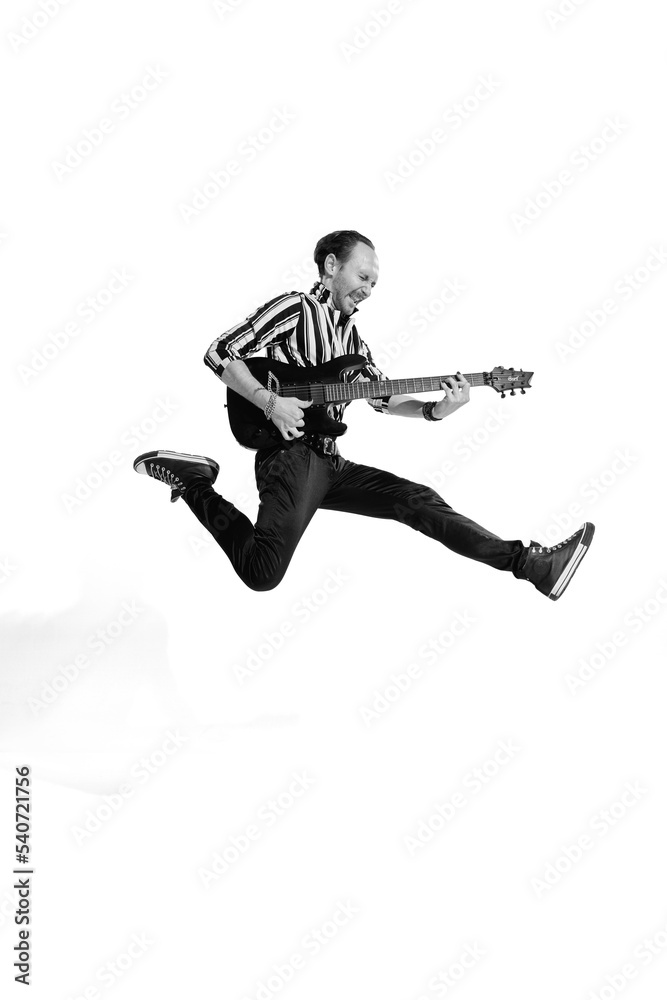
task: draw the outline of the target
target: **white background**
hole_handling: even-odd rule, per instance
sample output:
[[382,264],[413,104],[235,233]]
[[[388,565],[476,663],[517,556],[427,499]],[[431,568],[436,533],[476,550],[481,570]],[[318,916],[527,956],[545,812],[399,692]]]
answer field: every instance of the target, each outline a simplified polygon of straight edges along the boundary
[[[6,1],[3,10],[1,270],[4,290],[2,620],[2,839],[0,843],[0,976],[13,995],[14,898],[13,768],[32,766],[32,997],[53,1000],[79,997],[354,998],[655,998],[665,994],[666,973],[664,648],[667,559],[664,546],[662,352],[665,276],[664,36],[655,4],[597,0],[549,6],[543,2],[282,3],[50,2]],[[512,400],[475,388],[469,405],[440,425],[379,416],[361,402],[351,406],[344,455],[438,487],[449,503],[505,538],[559,540],[588,519],[598,526],[593,547],[565,596],[555,605],[526,584],[457,556],[397,524],[320,511],[311,524],[279,589],[260,595],[247,590],[183,503],[170,506],[166,488],[132,472],[135,454],[159,447],[209,454],[221,463],[219,489],[254,518],[253,454],[237,447],[227,426],[223,386],[201,361],[210,342],[272,294],[313,285],[312,248],[326,231],[350,227],[368,235],[378,247],[381,281],[359,315],[359,328],[392,378],[516,366],[535,372],[532,390]],[[211,185],[197,214],[182,209],[233,158],[242,166],[224,189]],[[258,838],[217,876],[214,862],[253,824]],[[249,160],[246,143],[275,121],[276,110],[293,119]],[[113,126],[94,147],[82,141],[106,117]],[[449,280],[466,289],[446,308],[439,297]],[[114,269],[128,282],[107,304]],[[82,314],[91,295],[100,309],[91,323]],[[424,307],[431,320],[418,330],[413,315]],[[325,925],[318,953],[308,934]],[[311,786],[295,798],[294,773]]]

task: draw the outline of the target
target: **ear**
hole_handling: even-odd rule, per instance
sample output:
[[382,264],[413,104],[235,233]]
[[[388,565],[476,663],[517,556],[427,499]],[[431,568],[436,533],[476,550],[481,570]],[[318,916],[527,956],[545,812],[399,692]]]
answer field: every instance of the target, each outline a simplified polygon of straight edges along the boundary
[[335,273],[336,267],[338,263],[337,258],[333,252],[328,254],[324,261],[324,271],[326,276],[331,276]]

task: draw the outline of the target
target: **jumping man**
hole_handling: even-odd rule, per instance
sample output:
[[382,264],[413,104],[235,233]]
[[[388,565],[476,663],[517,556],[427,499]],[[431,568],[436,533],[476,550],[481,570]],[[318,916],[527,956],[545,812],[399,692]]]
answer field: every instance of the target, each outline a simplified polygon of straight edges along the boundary
[[[254,377],[243,360],[265,350],[271,360],[299,366],[313,367],[345,355],[359,355],[367,361],[364,367],[344,374],[344,381],[385,380],[355,325],[359,305],[370,296],[379,276],[378,260],[372,241],[355,231],[335,231],[319,240],[313,253],[320,277],[309,293],[290,292],[274,298],[213,342],[203,361],[229,388],[260,409],[277,429],[276,440],[256,452],[255,471],[260,503],[256,525],[212,488],[220,468],[212,458],[169,451],[151,451],[136,458],[134,469],[169,485],[173,500],[183,499],[227,555],[236,573],[247,586],[256,591],[267,591],[280,584],[299,541],[318,508],[396,520],[440,542],[448,549],[529,582],[554,601],[562,595],[590,545],[595,526],[587,522],[569,538],[554,546],[524,545],[521,540],[506,541],[454,510],[434,490],[371,467],[350,462],[339,454],[335,438],[303,433],[304,414],[312,401],[277,395]],[[469,402],[470,384],[461,375],[442,380],[443,398],[428,403],[406,394],[367,400],[378,413],[439,422]],[[332,405],[330,415],[339,421],[347,404]]]

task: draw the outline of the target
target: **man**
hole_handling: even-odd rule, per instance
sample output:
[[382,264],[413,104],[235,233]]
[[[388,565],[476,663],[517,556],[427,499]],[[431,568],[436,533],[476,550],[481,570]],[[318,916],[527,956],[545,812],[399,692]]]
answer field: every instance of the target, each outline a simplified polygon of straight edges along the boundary
[[[133,464],[136,471],[164,481],[172,489],[172,500],[182,498],[223,549],[239,577],[254,591],[270,590],[282,580],[297,545],[316,509],[322,508],[397,520],[439,541],[453,551],[532,582],[540,592],[555,600],[561,596],[586,552],[594,532],[593,524],[585,523],[574,535],[554,547],[526,546],[519,540],[505,541],[454,510],[433,490],[383,471],[347,461],[339,453],[334,439],[303,433],[304,413],[311,401],[280,397],[255,379],[243,360],[264,349],[273,360],[304,366],[319,365],[341,355],[358,354],[367,359],[366,367],[346,374],[346,380],[384,379],[356,328],[358,305],[369,297],[378,279],[378,261],[372,241],[355,231],[336,231],[320,239],[313,254],[321,278],[308,294],[293,292],[273,299],[212,343],[203,360],[227,386],[262,410],[280,432],[276,444],[256,453],[255,470],[260,502],[256,526],[213,488],[220,466],[208,457],[156,450],[139,456]],[[404,395],[367,401],[380,413],[437,421],[445,419],[469,401],[470,385],[462,375],[442,381],[443,398],[428,402]],[[341,404],[330,414],[339,420],[347,404]]]

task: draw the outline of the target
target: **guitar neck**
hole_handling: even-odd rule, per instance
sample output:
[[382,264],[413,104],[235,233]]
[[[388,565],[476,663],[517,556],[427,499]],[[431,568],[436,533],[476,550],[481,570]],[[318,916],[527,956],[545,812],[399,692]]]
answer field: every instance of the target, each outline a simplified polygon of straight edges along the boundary
[[[336,382],[325,385],[325,402],[342,402],[366,398],[377,398],[398,395],[441,391],[441,382],[445,379],[456,379],[455,375],[406,379],[374,381],[359,381],[351,383]],[[463,375],[471,386],[478,386],[486,384],[483,372]]]

